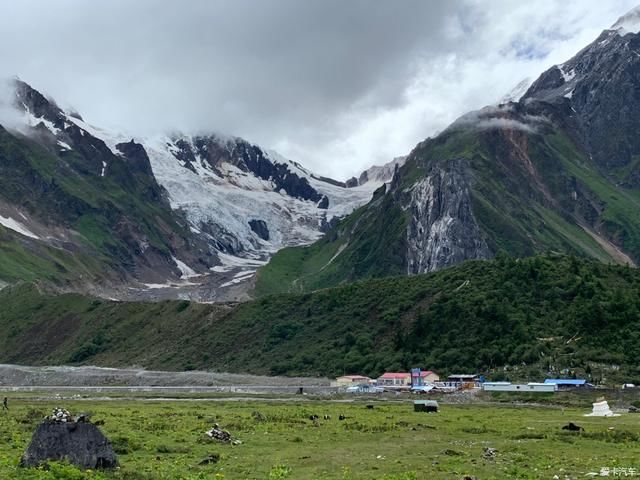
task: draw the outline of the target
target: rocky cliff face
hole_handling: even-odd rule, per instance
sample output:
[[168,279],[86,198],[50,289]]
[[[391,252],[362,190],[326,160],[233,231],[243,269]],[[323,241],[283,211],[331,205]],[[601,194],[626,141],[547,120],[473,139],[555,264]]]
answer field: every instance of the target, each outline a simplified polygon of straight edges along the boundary
[[491,252],[484,241],[479,227],[472,212],[468,167],[468,163],[463,159],[454,159],[447,164],[446,169],[438,168],[425,178],[417,182],[411,189],[408,209],[410,217],[407,229],[407,274],[427,273],[471,259],[483,259],[491,257]]
[[[544,72],[525,94],[523,101],[540,101],[552,103],[565,103],[570,106],[571,112],[577,124],[580,142],[601,168],[608,173],[621,173],[624,181],[635,186],[640,185],[635,163],[640,153],[640,138],[637,134],[640,129],[640,90],[637,85],[640,74],[640,22],[635,9],[623,17],[609,29],[604,31],[595,41],[571,59]],[[630,167],[634,171],[628,172],[619,171]]]

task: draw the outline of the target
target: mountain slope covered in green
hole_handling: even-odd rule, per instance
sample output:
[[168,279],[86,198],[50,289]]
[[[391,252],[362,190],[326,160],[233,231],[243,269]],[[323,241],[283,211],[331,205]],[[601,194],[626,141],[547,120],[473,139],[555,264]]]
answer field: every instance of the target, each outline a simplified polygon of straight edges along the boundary
[[[0,280],[11,282],[22,280],[45,279],[59,285],[110,282],[120,283],[129,277],[151,275],[157,270],[159,279],[178,272],[171,257],[180,251],[185,259],[197,255],[206,262],[205,248],[200,248],[182,218],[171,210],[166,194],[155,180],[146,154],[140,145],[130,142],[117,145],[120,154],[113,153],[104,142],[69,121],[56,106],[26,84],[18,82],[18,89],[28,111],[39,113],[38,124],[25,130],[9,130],[0,126],[0,214],[12,221],[17,221],[33,234],[25,235],[0,224]],[[65,142],[54,136],[53,131],[64,138]]]
[[80,363],[110,366],[140,365],[163,369],[213,369],[221,371],[295,375],[379,374],[386,370],[401,370],[416,366],[445,372],[474,371],[489,373],[495,378],[502,378],[504,365],[518,366],[519,372],[506,374],[536,378],[568,369],[610,381],[640,381],[637,359],[640,353],[640,273],[635,269],[576,258],[553,255],[516,259],[500,254],[496,260],[467,262],[432,274],[369,280],[306,294],[280,294],[241,304],[198,304],[181,301],[150,303],[111,302],[72,294],[56,295],[41,293],[34,286],[11,287],[0,292],[0,363],[44,364]]
[[[380,192],[373,201],[342,221],[322,239],[310,246],[286,249],[275,255],[268,265],[259,270],[255,291],[257,296],[270,293],[309,291],[363,278],[412,273],[409,256],[413,209],[411,193],[424,178],[431,179],[462,163],[469,177],[469,187],[441,184],[433,191],[434,216],[447,208],[444,204],[460,202],[455,198],[466,196],[473,218],[461,218],[460,222],[476,223],[479,237],[486,247],[483,253],[464,247],[465,237],[461,234],[455,239],[463,243],[461,255],[445,251],[444,261],[434,266],[439,268],[465,260],[465,253],[483,258],[503,250],[514,256],[529,256],[537,252],[554,251],[595,258],[601,261],[632,264],[640,255],[640,189],[621,187],[602,174],[586,154],[579,149],[567,134],[548,123],[539,126],[536,132],[517,130],[485,130],[454,128],[417,146],[387,192]],[[438,242],[437,234],[431,241]]]
[[374,200],[338,224],[325,237],[313,245],[281,251],[259,272],[254,293],[258,296],[270,293],[310,291],[364,278],[430,272],[471,259],[490,258],[502,249],[513,256],[526,256],[549,251],[594,258],[600,261],[634,265],[640,261],[640,189],[638,127],[640,120],[640,34],[610,29],[569,61],[545,71],[519,102],[484,108],[463,116],[440,134],[417,144],[384,192],[379,192]]

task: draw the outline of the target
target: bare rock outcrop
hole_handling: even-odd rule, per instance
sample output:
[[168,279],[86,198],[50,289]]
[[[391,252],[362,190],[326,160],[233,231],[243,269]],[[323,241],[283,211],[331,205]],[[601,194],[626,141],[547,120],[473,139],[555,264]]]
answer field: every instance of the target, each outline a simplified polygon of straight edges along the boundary
[[430,272],[459,263],[465,260],[491,258],[491,253],[484,240],[472,211],[470,188],[466,162],[462,160],[452,160],[444,167],[437,167],[426,177],[415,184],[411,189],[409,207],[410,218],[407,230],[407,274],[418,274]]

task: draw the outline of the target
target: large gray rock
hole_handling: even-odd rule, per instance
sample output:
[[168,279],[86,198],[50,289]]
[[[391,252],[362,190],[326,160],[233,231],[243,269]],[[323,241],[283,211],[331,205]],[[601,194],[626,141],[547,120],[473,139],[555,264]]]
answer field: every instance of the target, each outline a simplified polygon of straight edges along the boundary
[[72,464],[84,469],[104,469],[115,468],[118,464],[117,458],[109,441],[94,424],[73,422],[63,423],[45,421],[38,426],[26,451],[21,460],[21,467],[35,467],[47,461],[55,461],[66,460]]

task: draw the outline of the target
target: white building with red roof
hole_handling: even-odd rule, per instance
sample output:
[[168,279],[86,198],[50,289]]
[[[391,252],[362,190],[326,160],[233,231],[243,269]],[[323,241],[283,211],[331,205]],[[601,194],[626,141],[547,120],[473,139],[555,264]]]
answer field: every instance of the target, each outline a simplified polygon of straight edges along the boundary
[[[386,372],[377,379],[377,386],[398,387],[408,387],[412,385],[411,373],[407,372]],[[428,370],[419,372],[419,378],[414,379],[414,382],[420,385],[430,384],[440,380],[440,377],[435,372]]]
[[411,382],[411,377],[410,373],[406,372],[385,372],[382,376],[378,377],[377,382],[377,386],[390,387],[403,387],[410,386]]

